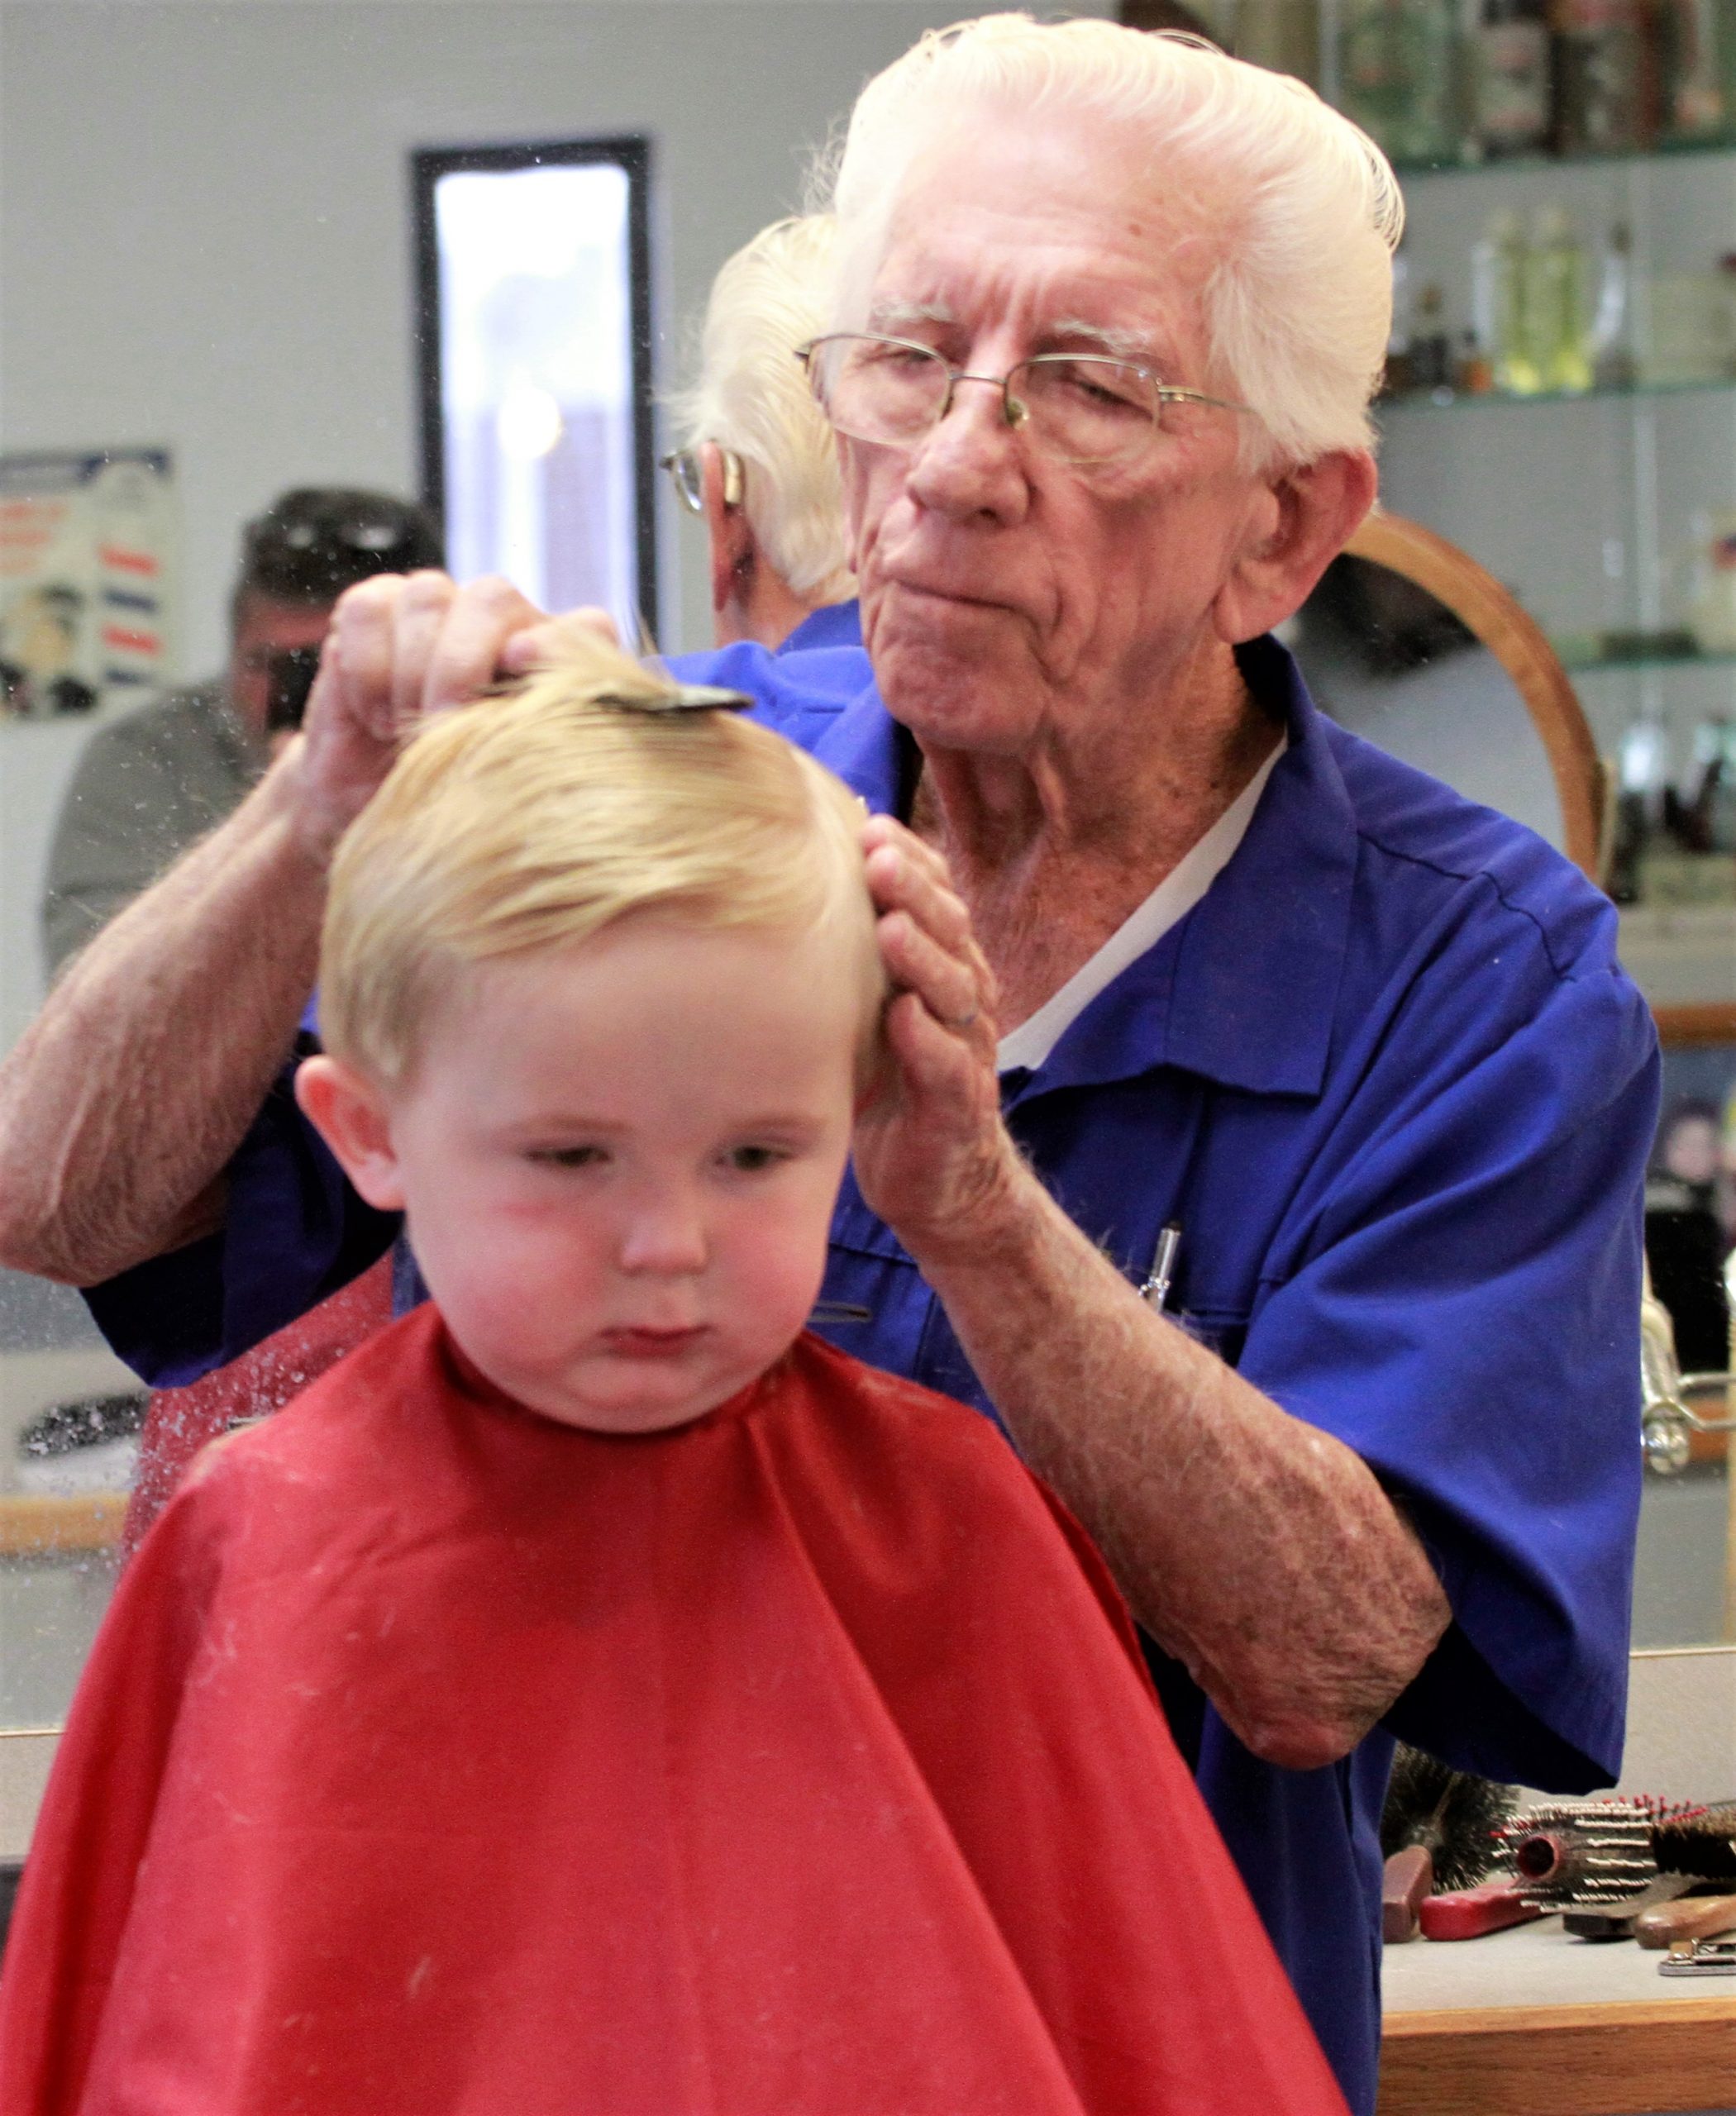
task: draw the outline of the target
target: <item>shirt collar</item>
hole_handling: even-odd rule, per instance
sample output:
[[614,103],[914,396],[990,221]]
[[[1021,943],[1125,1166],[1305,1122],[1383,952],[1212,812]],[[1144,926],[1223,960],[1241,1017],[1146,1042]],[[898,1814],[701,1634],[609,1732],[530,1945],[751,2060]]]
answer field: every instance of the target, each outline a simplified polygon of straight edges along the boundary
[[[1318,1094],[1324,1079],[1344,956],[1358,846],[1357,821],[1327,731],[1289,651],[1268,636],[1236,650],[1248,689],[1287,729],[1289,739],[1237,852],[1187,917],[1087,1006],[1038,1071],[1005,1076],[1012,1097],[1131,1078],[1161,1065],[1178,1066],[1248,1092]],[[849,702],[823,729],[813,751],[877,813],[899,813],[901,789],[911,780],[912,738],[890,718],[870,684]]]
[[780,654],[821,649],[860,648],[862,643],[860,604],[853,599],[843,603],[823,606],[812,612],[789,636],[777,651]]
[[1252,1092],[1316,1094],[1323,1084],[1346,952],[1359,844],[1357,818],[1323,721],[1289,651],[1267,636],[1237,650],[1241,671],[1254,695],[1283,716],[1290,736],[1239,848],[1199,904],[1176,931],[1179,955],[1165,1030],[1165,1060]]

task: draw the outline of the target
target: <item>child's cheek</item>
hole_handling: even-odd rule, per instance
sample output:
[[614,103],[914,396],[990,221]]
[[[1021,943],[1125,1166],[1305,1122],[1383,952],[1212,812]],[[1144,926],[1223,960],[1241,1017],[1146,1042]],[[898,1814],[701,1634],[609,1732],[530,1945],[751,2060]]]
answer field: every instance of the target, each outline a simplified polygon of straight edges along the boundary
[[745,1259],[746,1294],[769,1318],[772,1314],[799,1328],[814,1303],[825,1273],[827,1221],[808,1218],[799,1224],[781,1226],[762,1238]]

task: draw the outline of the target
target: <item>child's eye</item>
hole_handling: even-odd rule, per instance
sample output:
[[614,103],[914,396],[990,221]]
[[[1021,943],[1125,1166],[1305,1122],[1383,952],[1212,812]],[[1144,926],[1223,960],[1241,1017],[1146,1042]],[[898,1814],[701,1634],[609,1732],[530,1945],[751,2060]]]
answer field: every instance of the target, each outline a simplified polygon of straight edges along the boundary
[[566,1169],[573,1169],[599,1165],[608,1159],[606,1150],[594,1144],[565,1147],[532,1150],[527,1157],[537,1164]]
[[738,1172],[749,1173],[762,1172],[785,1160],[789,1156],[784,1151],[765,1146],[747,1145],[732,1149],[727,1157],[730,1167]]

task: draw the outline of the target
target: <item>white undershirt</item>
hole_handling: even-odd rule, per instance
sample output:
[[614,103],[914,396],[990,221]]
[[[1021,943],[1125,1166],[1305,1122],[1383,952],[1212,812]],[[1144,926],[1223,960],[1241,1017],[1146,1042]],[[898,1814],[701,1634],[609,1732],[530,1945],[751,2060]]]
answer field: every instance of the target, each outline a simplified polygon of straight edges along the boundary
[[1065,1032],[1101,991],[1192,910],[1236,851],[1248,827],[1272,770],[1288,746],[1287,736],[1275,749],[1238,798],[1104,945],[1034,1014],[999,1041],[998,1070],[1037,1069],[1045,1062]]

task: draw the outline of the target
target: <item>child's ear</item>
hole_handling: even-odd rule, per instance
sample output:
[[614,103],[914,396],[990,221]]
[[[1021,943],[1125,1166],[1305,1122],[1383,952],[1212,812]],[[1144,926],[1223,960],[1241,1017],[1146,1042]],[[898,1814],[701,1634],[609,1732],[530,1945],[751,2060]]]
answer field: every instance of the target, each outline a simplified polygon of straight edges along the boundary
[[398,1164],[393,1144],[388,1108],[380,1091],[359,1071],[340,1060],[323,1055],[305,1059],[295,1074],[294,1089],[299,1108],[320,1133],[364,1201],[382,1211],[402,1209],[406,1203]]

